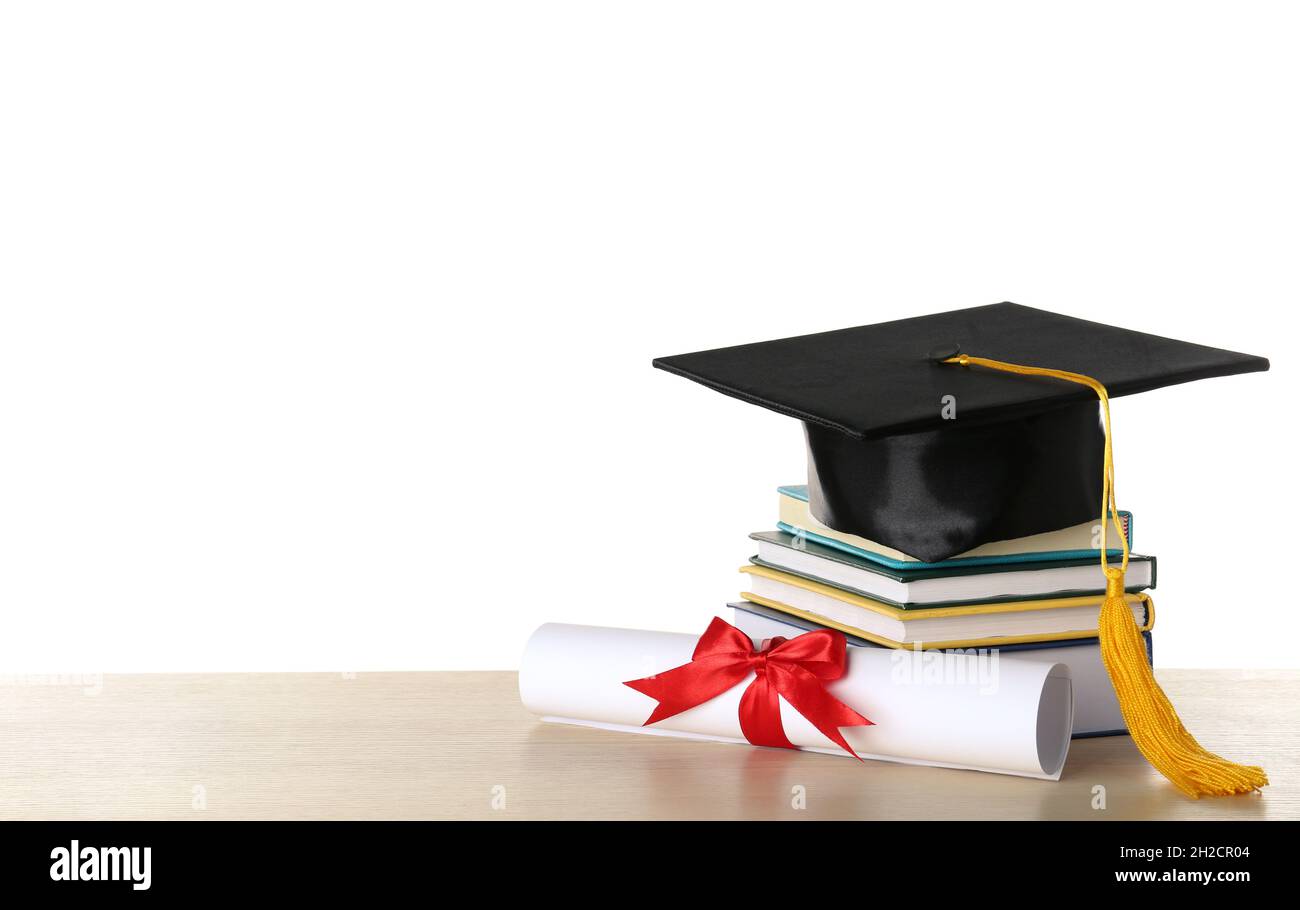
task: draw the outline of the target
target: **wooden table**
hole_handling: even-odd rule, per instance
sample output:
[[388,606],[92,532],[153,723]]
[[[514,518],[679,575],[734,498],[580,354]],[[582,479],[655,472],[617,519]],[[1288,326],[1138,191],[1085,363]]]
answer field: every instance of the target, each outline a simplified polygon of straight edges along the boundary
[[[1275,819],[1300,817],[1300,671],[1165,670],[1158,674],[1188,724],[1207,747],[1265,767],[1273,783],[1262,794],[1226,799],[1188,801],[1145,764],[1127,737],[1075,740],[1061,782],[869,762],[865,766],[845,758],[539,724],[521,708],[511,672],[438,673],[125,675],[91,679],[6,678],[0,688],[0,817],[11,819],[844,819]],[[1098,785],[1105,787],[1105,809],[1093,808]]]

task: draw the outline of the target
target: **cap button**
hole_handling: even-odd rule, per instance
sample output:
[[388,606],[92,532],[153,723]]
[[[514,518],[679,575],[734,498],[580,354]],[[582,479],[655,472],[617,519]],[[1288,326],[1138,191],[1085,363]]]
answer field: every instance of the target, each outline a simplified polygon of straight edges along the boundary
[[931,362],[936,363],[940,363],[957,356],[961,353],[960,346],[953,344],[938,345],[930,349],[926,359]]

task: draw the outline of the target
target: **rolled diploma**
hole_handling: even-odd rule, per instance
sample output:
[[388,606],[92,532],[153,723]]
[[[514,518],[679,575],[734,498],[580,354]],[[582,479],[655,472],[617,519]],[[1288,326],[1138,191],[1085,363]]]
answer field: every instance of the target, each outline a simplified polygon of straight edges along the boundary
[[[917,663],[922,655],[885,649],[849,648],[847,674],[826,686],[830,693],[874,722],[874,726],[841,728],[844,736],[860,757],[912,764],[976,770],[1054,780],[1059,779],[1070,744],[1073,702],[1069,670],[1065,665],[1018,658],[998,658],[995,686],[979,676],[976,655],[946,655],[942,679],[921,671]],[[754,674],[718,697],[649,727],[642,726],[657,702],[622,683],[689,663],[699,637],[687,634],[548,623],[538,628],[527,643],[519,676],[521,698],[526,708],[546,722],[745,744],[738,717],[739,700]],[[800,749],[849,757],[781,698],[781,719],[788,739]],[[913,660],[911,674],[903,666]]]

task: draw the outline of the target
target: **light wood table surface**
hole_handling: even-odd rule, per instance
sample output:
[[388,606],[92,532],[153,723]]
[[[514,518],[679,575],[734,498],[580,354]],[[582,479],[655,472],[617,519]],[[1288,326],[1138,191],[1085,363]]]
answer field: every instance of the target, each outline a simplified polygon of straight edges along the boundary
[[[1044,782],[983,773],[903,766],[844,758],[540,724],[520,707],[514,673],[225,674],[105,676],[97,687],[93,682],[9,677],[0,688],[0,817],[8,819],[1037,819],[1272,819],[1300,817],[1300,671],[1164,671],[1158,675],[1190,728],[1208,748],[1266,767],[1272,783],[1262,794],[1226,799],[1188,801],[1145,764],[1127,737],[1075,740],[1061,782]],[[1106,809],[1093,809],[1093,787],[1105,786]],[[794,807],[801,787],[806,808]]]

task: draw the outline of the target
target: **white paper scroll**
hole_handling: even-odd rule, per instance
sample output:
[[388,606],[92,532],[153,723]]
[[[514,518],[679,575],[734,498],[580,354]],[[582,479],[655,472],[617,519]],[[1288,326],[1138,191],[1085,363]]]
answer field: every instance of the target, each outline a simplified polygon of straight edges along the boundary
[[[850,647],[846,675],[826,687],[833,695],[874,722],[874,727],[844,727],[841,732],[862,758],[985,771],[1054,780],[1059,779],[1070,744],[1073,711],[1070,672],[1063,664],[1030,660]],[[645,677],[689,662],[699,637],[686,634],[547,623],[534,632],[526,648],[518,680],[524,707],[548,722],[575,724],[614,730],[739,743],[745,743],[737,715],[739,700],[752,677],[714,699],[647,728],[642,725],[656,705],[655,700],[624,685],[624,681]],[[801,749],[847,756],[782,699],[781,718],[788,739]]]

